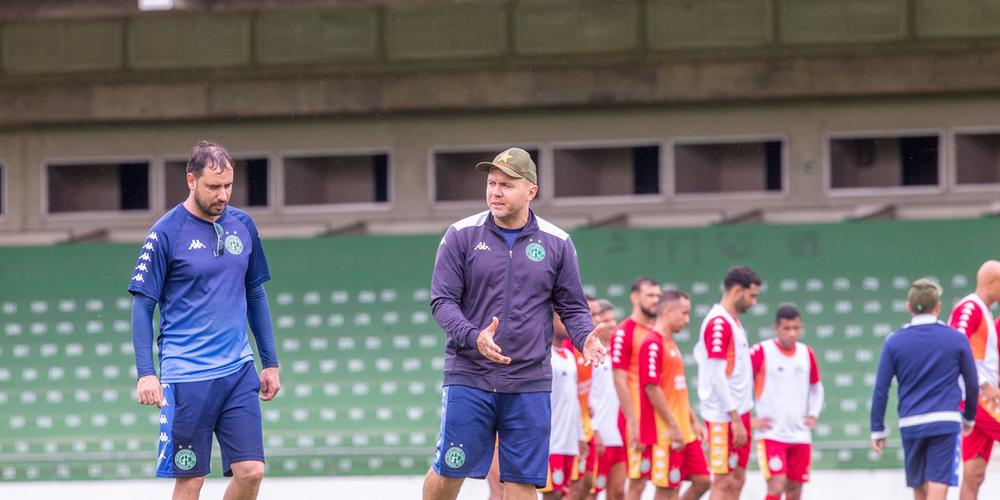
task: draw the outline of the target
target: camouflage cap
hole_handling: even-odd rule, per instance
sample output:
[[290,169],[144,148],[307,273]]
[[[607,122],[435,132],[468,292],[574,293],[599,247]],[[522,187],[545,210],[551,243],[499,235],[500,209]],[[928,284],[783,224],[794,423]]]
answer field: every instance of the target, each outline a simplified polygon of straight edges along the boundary
[[476,165],[476,169],[482,172],[488,172],[493,168],[497,168],[512,177],[519,178],[523,178],[537,185],[537,179],[536,166],[529,153],[523,149],[515,147],[506,150],[497,155],[492,162],[482,162]]
[[939,284],[926,278],[922,278],[913,282],[909,290],[907,299],[911,311],[915,314],[930,314],[940,301],[942,293],[942,289]]

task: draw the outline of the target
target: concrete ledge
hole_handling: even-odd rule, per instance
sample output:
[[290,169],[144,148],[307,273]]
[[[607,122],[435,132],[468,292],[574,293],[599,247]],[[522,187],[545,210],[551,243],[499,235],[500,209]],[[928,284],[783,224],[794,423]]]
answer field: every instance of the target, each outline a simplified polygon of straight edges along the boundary
[[498,109],[539,109],[636,105],[668,105],[836,98],[865,98],[982,93],[1000,91],[1000,47],[965,48],[960,52],[814,54],[791,56],[760,55],[729,59],[670,60],[642,58],[593,66],[572,64],[463,69],[409,70],[345,74],[309,74],[308,70],[289,76],[249,74],[239,78],[169,76],[179,81],[152,80],[38,81],[0,84],[0,127],[86,122],[96,123],[174,120],[214,120],[230,118],[276,118],[298,116],[332,116]]

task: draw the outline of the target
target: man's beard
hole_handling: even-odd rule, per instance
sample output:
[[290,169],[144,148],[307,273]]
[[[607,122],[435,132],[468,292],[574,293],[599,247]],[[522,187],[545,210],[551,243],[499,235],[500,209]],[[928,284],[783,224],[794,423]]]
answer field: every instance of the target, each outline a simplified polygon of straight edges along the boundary
[[747,312],[748,311],[750,307],[747,303],[741,299],[740,299],[736,301],[735,306],[736,309],[739,314],[743,314]]
[[648,308],[640,307],[641,312],[645,315],[650,318],[655,318],[656,315],[655,310],[651,309],[653,308]]
[[195,200],[198,207],[202,212],[207,215],[212,216],[220,215],[225,208],[225,204],[222,204],[221,208],[217,210],[213,209],[211,203],[207,204],[203,204],[201,200],[196,196]]

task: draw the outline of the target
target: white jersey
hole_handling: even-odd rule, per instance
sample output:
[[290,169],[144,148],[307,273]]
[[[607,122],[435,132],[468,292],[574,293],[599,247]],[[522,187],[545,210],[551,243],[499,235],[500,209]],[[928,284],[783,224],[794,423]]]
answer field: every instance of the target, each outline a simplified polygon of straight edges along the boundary
[[589,401],[592,416],[591,421],[592,427],[600,436],[605,446],[614,447],[624,446],[618,425],[618,417],[620,406],[614,383],[613,372],[610,360],[593,367],[590,390]]
[[[693,353],[698,365],[698,392],[700,403],[700,411],[702,418],[711,422],[730,422],[728,410],[723,403],[728,400],[735,404],[735,409],[740,415],[749,412],[753,406],[753,380],[747,335],[740,322],[734,318],[719,304],[715,304],[709,312],[701,326],[699,338]],[[713,385],[710,375],[709,362],[714,359],[725,361],[725,384]],[[728,390],[728,395],[719,393]]]
[[811,431],[803,423],[807,416],[818,417],[822,406],[823,394],[818,368],[812,350],[804,344],[796,343],[792,352],[783,350],[775,339],[768,339],[754,346],[751,355],[755,384],[756,401],[755,411],[758,418],[768,419],[771,423],[771,429],[754,431],[754,438],[773,440],[785,443],[804,444],[811,443]]
[[579,454],[579,442],[584,440],[578,395],[576,360],[572,353],[568,349],[552,347],[551,352],[552,383],[551,408],[550,455],[566,455],[575,456]]

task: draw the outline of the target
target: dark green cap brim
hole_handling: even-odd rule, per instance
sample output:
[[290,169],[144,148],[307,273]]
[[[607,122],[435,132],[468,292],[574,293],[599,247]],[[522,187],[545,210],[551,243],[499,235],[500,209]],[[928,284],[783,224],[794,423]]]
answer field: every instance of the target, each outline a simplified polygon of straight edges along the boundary
[[477,170],[488,174],[492,168],[496,168],[508,175],[515,178],[523,178],[534,184],[537,184],[537,179],[532,179],[521,174],[508,167],[490,162],[481,162],[476,165]]

